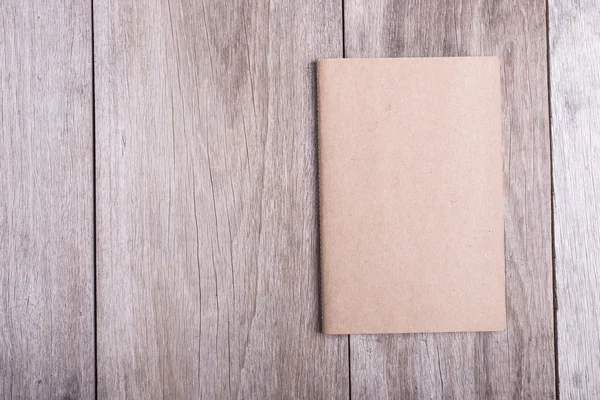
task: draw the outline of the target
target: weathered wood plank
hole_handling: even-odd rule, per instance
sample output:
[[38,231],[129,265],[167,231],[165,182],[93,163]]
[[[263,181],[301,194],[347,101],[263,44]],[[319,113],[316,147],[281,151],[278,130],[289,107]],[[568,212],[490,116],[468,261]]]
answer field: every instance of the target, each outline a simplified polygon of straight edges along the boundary
[[100,398],[347,398],[349,381],[347,338],[319,335],[318,243],[316,181],[315,59],[342,55],[341,7],[338,1],[278,2],[205,2],[184,0],[156,1],[143,4],[132,0],[103,0],[95,2],[98,238],[98,388]]
[[517,1],[504,0],[496,1],[489,0],[428,2],[381,0],[367,2],[346,0],[345,15],[346,57],[500,55],[502,64],[503,94],[503,147],[504,157],[507,303],[507,331],[499,333],[426,334],[351,337],[351,356],[352,398],[433,398],[463,399],[522,398],[546,399],[554,397],[554,361],[552,275],[550,153],[548,123],[545,2],[541,0]]
[[59,398],[63,399],[94,398],[93,222],[93,194],[91,12],[89,2],[64,1],[60,4],[39,0],[3,0],[0,9],[0,316],[0,398]]
[[549,11],[551,122],[553,157],[555,258],[556,275],[559,387],[561,399],[583,399],[600,398],[600,290],[600,149],[600,4],[595,0],[572,1],[549,0]]

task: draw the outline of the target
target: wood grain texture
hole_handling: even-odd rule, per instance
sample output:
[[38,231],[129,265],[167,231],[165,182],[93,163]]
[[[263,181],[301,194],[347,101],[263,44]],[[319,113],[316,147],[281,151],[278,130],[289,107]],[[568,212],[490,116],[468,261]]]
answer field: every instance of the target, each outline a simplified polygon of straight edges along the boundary
[[382,0],[367,2],[345,0],[345,41],[347,57],[378,57],[500,55],[503,86],[503,153],[504,157],[507,307],[507,331],[499,333],[426,334],[374,336],[351,336],[351,356],[352,398],[453,399],[515,399],[520,398],[549,399],[555,396],[553,326],[550,154],[548,120],[547,68],[545,2],[541,0],[518,1],[490,0],[426,2]]
[[63,399],[92,398],[94,394],[93,226],[91,12],[89,2],[71,1],[60,2],[4,0],[0,7],[0,312],[0,398],[58,398]]
[[318,235],[316,187],[315,59],[342,55],[341,7],[338,1],[278,2],[206,2],[185,0],[155,1],[144,4],[131,0],[99,0],[94,4],[96,72],[97,149],[98,347],[98,389],[100,398],[347,398],[349,381],[347,338],[319,334]]
[[594,0],[572,1],[550,0],[549,9],[550,70],[553,154],[555,260],[556,270],[558,359],[560,399],[585,399],[600,398],[600,290],[600,174],[600,25],[600,4]]

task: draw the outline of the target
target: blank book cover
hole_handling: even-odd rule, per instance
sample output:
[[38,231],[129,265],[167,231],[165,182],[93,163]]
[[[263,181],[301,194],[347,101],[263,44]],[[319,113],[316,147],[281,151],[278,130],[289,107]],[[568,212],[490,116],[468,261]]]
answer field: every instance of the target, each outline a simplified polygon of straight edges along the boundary
[[496,331],[505,329],[505,299],[500,67],[498,57],[460,57],[456,58],[359,59],[324,59],[317,62],[320,218],[323,332],[335,334],[476,331]]

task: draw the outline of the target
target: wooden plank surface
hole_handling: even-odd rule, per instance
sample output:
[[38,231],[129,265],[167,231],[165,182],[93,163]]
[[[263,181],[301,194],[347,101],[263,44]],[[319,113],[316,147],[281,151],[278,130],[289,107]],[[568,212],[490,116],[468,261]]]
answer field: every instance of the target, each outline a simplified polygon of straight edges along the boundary
[[94,3],[96,79],[98,306],[98,390],[100,398],[347,398],[349,382],[347,337],[319,335],[318,234],[316,187],[315,59],[342,55],[342,10],[339,1],[275,2],[217,2],[177,0],[142,3],[131,0],[101,0]]
[[345,0],[345,49],[347,57],[462,56],[467,55],[500,55],[502,64],[503,96],[503,152],[504,156],[507,307],[507,331],[499,333],[426,334],[374,336],[351,336],[351,398],[462,399],[528,398],[549,399],[555,395],[554,370],[552,273],[550,151],[548,120],[545,1],[540,0],[517,1],[489,0],[431,2],[380,0],[368,2]]
[[0,269],[0,398],[58,398],[63,399],[94,398],[93,226],[91,9],[89,2],[65,1],[60,4],[39,0],[3,0],[0,9]]
[[553,159],[555,257],[556,273],[558,358],[560,399],[585,399],[600,398],[600,290],[600,170],[600,5],[596,0],[566,1],[550,0],[549,5],[550,69]]

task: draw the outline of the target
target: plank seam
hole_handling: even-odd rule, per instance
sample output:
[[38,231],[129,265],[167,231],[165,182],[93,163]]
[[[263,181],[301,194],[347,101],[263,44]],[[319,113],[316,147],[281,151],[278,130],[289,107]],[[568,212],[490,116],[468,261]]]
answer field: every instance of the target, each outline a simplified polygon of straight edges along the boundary
[[555,215],[554,194],[554,176],[553,153],[552,128],[551,74],[550,45],[550,29],[549,0],[546,0],[546,42],[547,64],[547,80],[548,102],[548,122],[550,174],[550,184],[551,194],[550,198],[551,206],[551,233],[552,267],[553,312],[554,344],[554,355],[555,361],[554,365],[555,383],[555,399],[560,400],[560,393],[558,345],[558,322],[557,318],[558,304],[557,293],[556,268],[555,224],[554,215]]
[[97,298],[97,205],[96,166],[96,130],[95,77],[95,51],[94,10],[94,0],[90,0],[91,24],[91,79],[92,129],[92,195],[93,211],[92,209],[93,220],[92,224],[93,228],[93,240],[92,244],[93,254],[93,310],[94,344],[94,398],[98,399],[98,335],[97,312],[97,307],[98,303]]
[[342,58],[346,58],[346,54],[345,35],[345,31],[346,33],[345,26],[345,0],[341,0],[342,10],[341,14],[342,22],[341,20],[342,26]]

